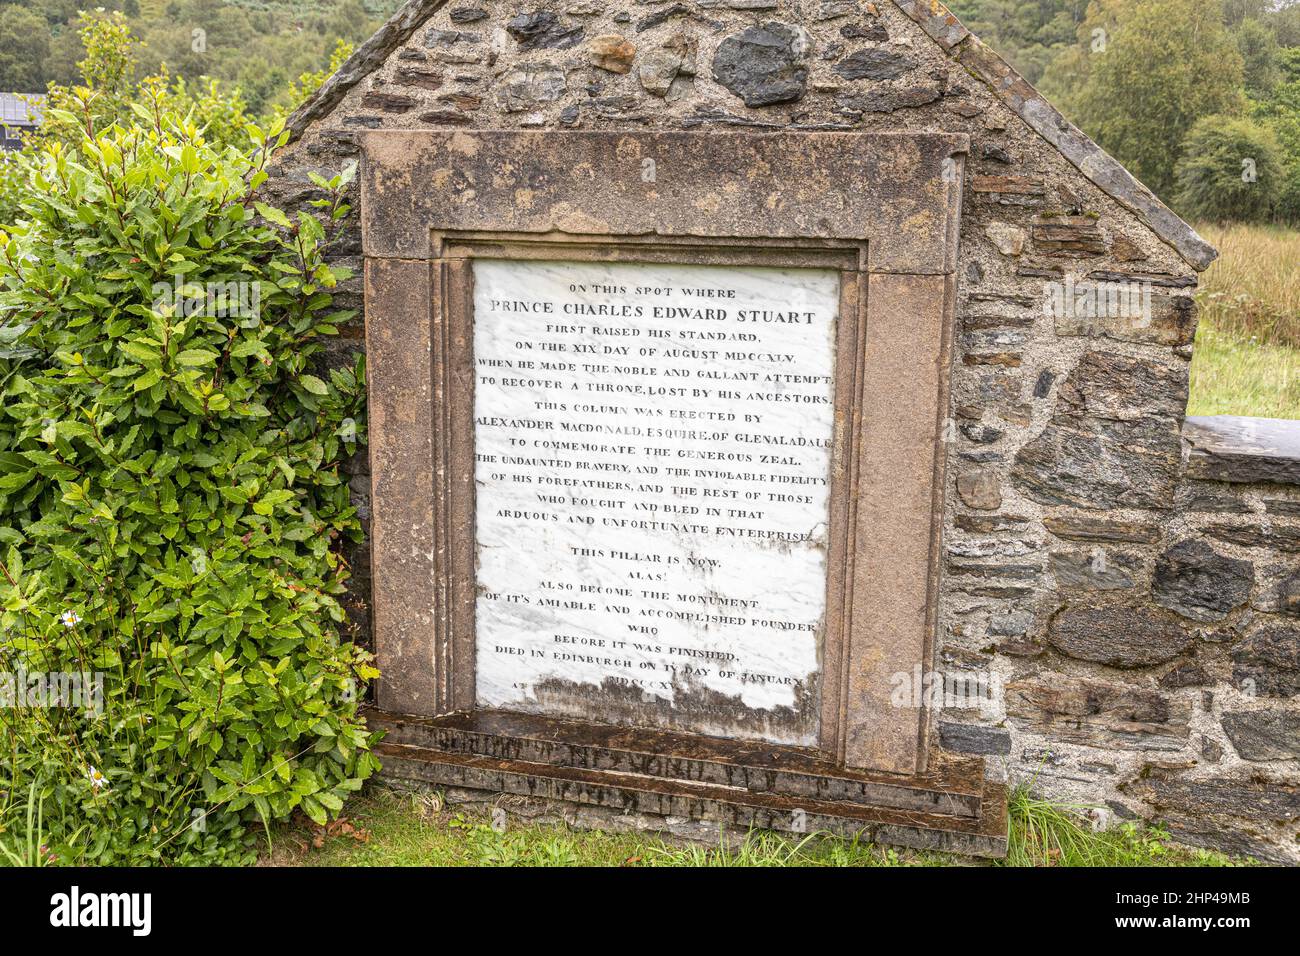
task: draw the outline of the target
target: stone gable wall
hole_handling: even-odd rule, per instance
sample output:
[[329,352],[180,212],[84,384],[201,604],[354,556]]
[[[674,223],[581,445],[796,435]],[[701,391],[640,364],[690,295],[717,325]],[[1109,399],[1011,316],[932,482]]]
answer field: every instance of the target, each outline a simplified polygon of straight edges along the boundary
[[[898,5],[850,0],[558,0],[515,4],[451,0],[399,44],[368,55],[383,60],[282,152],[266,191],[291,208],[314,198],[308,171],[331,174],[358,157],[356,131],[373,128],[918,130],[970,134],[962,223],[945,517],[945,551],[936,670],[988,680],[1003,689],[983,708],[947,706],[934,715],[941,746],[988,755],[992,770],[1044,792],[1108,808],[1101,816],[1167,818],[1184,838],[1275,859],[1299,860],[1300,652],[1300,488],[1233,484],[1184,477],[1182,430],[1195,317],[1196,271],[1133,213],[1095,185]],[[1150,320],[1054,318],[1042,308],[1050,283],[1144,281],[1151,292]],[[360,310],[360,238],[354,225],[340,244],[338,257],[357,272],[340,297]],[[368,553],[354,555],[353,627],[367,633]],[[370,483],[362,459],[354,463],[353,495],[365,515]],[[363,345],[360,318],[333,347],[341,358]]]

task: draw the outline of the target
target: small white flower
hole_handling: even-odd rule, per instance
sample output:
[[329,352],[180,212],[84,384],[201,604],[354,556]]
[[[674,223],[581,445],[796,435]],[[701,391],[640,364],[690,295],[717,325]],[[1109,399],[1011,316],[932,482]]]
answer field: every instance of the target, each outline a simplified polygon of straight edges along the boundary
[[60,616],[60,620],[66,628],[72,628],[82,620],[80,616],[73,610],[65,610]]
[[87,770],[87,775],[94,789],[107,788],[107,778],[96,768],[92,766]]

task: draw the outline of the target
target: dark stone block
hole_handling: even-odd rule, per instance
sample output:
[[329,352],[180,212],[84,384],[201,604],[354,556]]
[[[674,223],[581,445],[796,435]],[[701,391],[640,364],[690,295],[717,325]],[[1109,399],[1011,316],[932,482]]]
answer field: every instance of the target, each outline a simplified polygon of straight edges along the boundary
[[876,17],[870,17],[862,22],[844,25],[840,29],[840,35],[846,39],[859,39],[879,42],[889,40],[888,31]]
[[1260,548],[1273,551],[1293,553],[1300,552],[1300,528],[1280,526],[1214,524],[1204,530],[1205,534],[1223,541],[1249,548]]
[[1191,704],[1148,689],[1060,673],[1039,673],[1011,682],[1006,686],[1007,714],[1030,728],[1051,738],[1087,746],[1128,750],[1182,750],[1187,738]]
[[[1261,710],[1229,712],[1223,715],[1222,725],[1238,754],[1245,760],[1262,761],[1300,759],[1300,713],[1279,708]],[[1296,812],[1300,815],[1300,801],[1296,806]]]
[[978,444],[991,444],[1001,439],[1005,435],[1005,431],[983,423],[962,424],[959,429],[967,439]]
[[1263,696],[1288,697],[1300,693],[1300,627],[1290,624],[1268,623],[1261,626],[1233,648],[1233,679],[1239,682],[1249,681],[1254,693]]
[[546,11],[519,14],[507,22],[506,31],[518,42],[520,49],[526,50],[543,49],[568,49],[580,43],[585,32],[582,27],[565,28],[555,13]]
[[977,534],[985,534],[1008,530],[1020,530],[1027,524],[1029,519],[1018,515],[1001,515],[959,514],[954,517],[955,526],[962,530]]
[[437,126],[447,126],[466,125],[471,122],[471,117],[467,114],[454,109],[428,111],[420,114],[418,118],[421,123]]
[[1264,502],[1266,513],[1286,517],[1300,517],[1300,500],[1290,499],[1269,499]]
[[840,112],[847,114],[860,116],[866,113],[884,113],[889,114],[899,110],[920,107],[939,100],[943,95],[942,87],[934,83],[924,83],[902,89],[873,89],[864,94],[843,96],[838,101]]
[[1141,569],[1141,559],[1135,555],[1123,552],[1109,552],[1097,547],[1089,551],[1053,551],[1050,556],[1052,570],[1056,578],[1058,587],[1097,590],[1113,590],[1129,588],[1135,586],[1135,578]]
[[1050,369],[1044,369],[1039,375],[1034,386],[1033,395],[1036,398],[1044,398],[1048,396],[1055,379],[1055,375]]
[[939,722],[940,744],[946,750],[964,753],[987,755],[1005,755],[1011,752],[1011,738],[1007,729],[945,722]]
[[1143,606],[1117,605],[1097,607],[1069,607],[1058,613],[1049,624],[1048,643],[1066,656],[1121,668],[1140,668],[1168,662],[1184,652],[1195,638],[1173,618]]
[[1228,853],[1278,863],[1293,862],[1258,837],[1261,821],[1287,822],[1300,818],[1300,788],[1279,781],[1218,778],[1204,780],[1182,780],[1150,774],[1121,788],[1128,794],[1152,806],[1169,825],[1171,834],[1179,841]]
[[1088,352],[1060,386],[1055,414],[1046,429],[1017,453],[1011,476],[1031,498],[1045,504],[1066,504],[1090,508],[1170,508],[1182,452],[1177,426],[1187,398],[1186,369],[1108,352]]
[[459,31],[448,31],[432,29],[426,33],[424,42],[426,47],[432,48],[441,47],[446,48],[462,44],[473,44],[481,41],[481,35]]
[[395,94],[378,91],[373,91],[366,94],[362,99],[362,106],[369,109],[378,109],[390,113],[405,113],[414,107],[417,101],[411,97],[401,94]]
[[835,73],[848,80],[892,80],[915,68],[917,64],[914,59],[896,51],[885,48],[872,47],[854,52],[835,67]]
[[1285,614],[1296,616],[1300,616],[1300,572],[1291,575],[1279,584],[1278,610]]
[[981,157],[985,159],[1005,164],[1012,164],[1012,158],[1006,150],[995,144],[984,144],[981,149]]
[[462,24],[474,22],[487,18],[488,14],[485,9],[476,7],[459,7],[451,10],[449,14],[451,21],[455,23]]
[[806,90],[807,68],[804,62],[804,54],[808,41],[802,31],[782,23],[773,22],[745,30],[724,39],[718,48],[712,64],[715,80],[735,95],[743,99],[747,107],[754,107],[796,101],[802,98]]
[[1212,679],[1205,669],[1195,662],[1190,662],[1176,667],[1167,672],[1160,680],[1160,687],[1168,689],[1177,689],[1204,685],[1210,683]]
[[431,90],[438,90],[444,83],[444,77],[441,73],[410,67],[400,67],[395,76],[395,82],[403,85],[416,86]]
[[1156,603],[1192,620],[1206,622],[1222,620],[1229,613],[1249,600],[1255,581],[1254,567],[1249,561],[1230,558],[1220,554],[1204,541],[1189,538],[1169,548],[1157,561],[1152,586],[1153,599]]

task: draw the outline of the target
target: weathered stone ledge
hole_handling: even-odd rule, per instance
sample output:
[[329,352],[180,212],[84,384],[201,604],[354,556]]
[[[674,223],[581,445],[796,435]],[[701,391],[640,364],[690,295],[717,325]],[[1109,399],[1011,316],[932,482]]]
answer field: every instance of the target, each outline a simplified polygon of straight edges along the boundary
[[1187,417],[1182,434],[1187,450],[1186,476],[1190,477],[1241,483],[1267,482],[1300,485],[1300,421],[1224,415]]

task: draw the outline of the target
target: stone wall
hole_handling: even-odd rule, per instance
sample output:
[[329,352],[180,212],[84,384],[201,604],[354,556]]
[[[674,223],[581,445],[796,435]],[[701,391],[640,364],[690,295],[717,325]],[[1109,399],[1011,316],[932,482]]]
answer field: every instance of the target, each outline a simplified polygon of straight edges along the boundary
[[[936,5],[855,0],[454,0],[407,4],[292,121],[297,138],[281,155],[267,191],[291,208],[314,198],[308,172],[330,174],[358,157],[356,131],[370,128],[919,130],[969,133],[951,416],[944,430],[949,458],[937,671],[987,680],[990,699],[983,708],[947,707],[934,715],[942,746],[989,755],[992,769],[1044,792],[1104,806],[1116,817],[1161,816],[1185,838],[1277,859],[1300,860],[1297,840],[1300,674],[1300,490],[1193,478],[1184,472],[1182,438],[1198,274],[1214,253]],[[1139,282],[1151,295],[1144,317],[1078,318],[1043,311],[1048,294],[1087,282]],[[368,554],[354,559],[353,623],[367,632]],[[359,274],[342,292],[360,310],[360,242],[354,225],[336,253]],[[341,357],[362,345],[360,319],[334,347]],[[358,460],[352,490],[365,515],[369,478]]]

